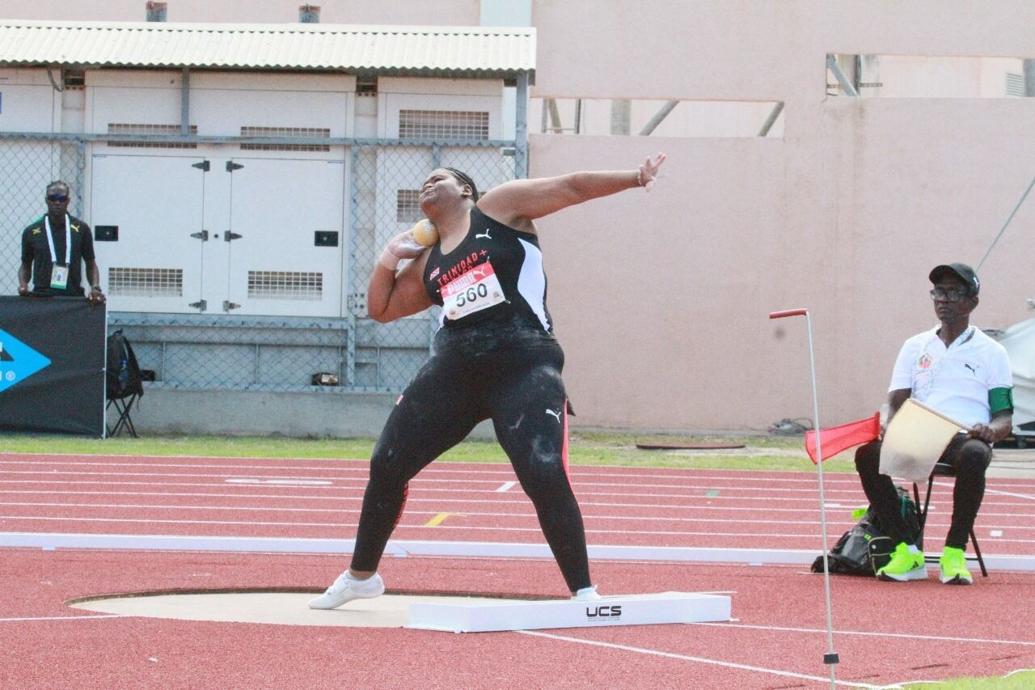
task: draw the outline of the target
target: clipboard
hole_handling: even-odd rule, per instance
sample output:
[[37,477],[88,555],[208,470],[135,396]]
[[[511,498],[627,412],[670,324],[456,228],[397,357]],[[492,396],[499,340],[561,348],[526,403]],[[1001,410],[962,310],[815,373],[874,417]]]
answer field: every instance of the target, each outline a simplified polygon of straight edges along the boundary
[[893,417],[885,432],[881,448],[879,469],[880,473],[914,482],[920,482],[928,478],[951,440],[966,427],[958,422],[909,397]]

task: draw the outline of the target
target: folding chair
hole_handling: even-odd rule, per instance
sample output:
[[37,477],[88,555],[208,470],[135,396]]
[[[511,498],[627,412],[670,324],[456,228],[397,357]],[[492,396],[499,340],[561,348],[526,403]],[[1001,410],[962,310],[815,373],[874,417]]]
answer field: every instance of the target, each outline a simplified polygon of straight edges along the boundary
[[108,425],[107,433],[108,437],[114,437],[126,430],[132,437],[137,438],[138,436],[132,421],[131,415],[132,407],[140,395],[133,393],[126,397],[120,398],[109,398],[107,402],[107,408],[109,412],[109,420],[111,415],[111,411],[114,407],[116,414],[116,419],[113,425]]
[[134,438],[138,437],[131,416],[133,406],[143,393],[141,372],[131,345],[120,329],[108,336],[106,348],[106,395],[107,401],[106,410],[110,413],[113,407],[116,419],[113,424],[107,424],[107,437],[117,436],[125,430]]
[[[924,531],[933,484],[935,477],[940,476],[954,477],[956,473],[952,465],[940,462],[935,465],[928,479],[926,493],[922,509],[918,509],[918,520],[920,528],[920,543],[922,543]],[[969,534],[970,543],[972,544],[975,556],[965,556],[968,561],[977,561],[983,577],[988,577],[988,572],[984,562],[976,536],[972,527]],[[914,500],[917,506],[920,506],[919,490],[918,485],[915,481],[913,487]],[[924,560],[929,563],[935,563],[939,562],[939,556],[927,555]]]

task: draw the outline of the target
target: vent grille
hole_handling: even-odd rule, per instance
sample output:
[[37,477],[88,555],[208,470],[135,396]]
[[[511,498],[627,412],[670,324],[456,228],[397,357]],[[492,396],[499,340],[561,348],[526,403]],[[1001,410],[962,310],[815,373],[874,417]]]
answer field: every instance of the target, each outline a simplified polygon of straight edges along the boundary
[[397,190],[396,213],[398,222],[405,223],[414,223],[423,217],[418,200],[419,194],[419,190],[413,190],[404,189]]
[[183,269],[112,267],[111,267],[108,271],[108,291],[111,296],[157,297],[178,297],[183,295]]
[[378,81],[376,76],[358,76],[356,83],[355,92],[357,96],[376,96],[378,92]]
[[322,300],[323,274],[318,272],[286,272],[264,271],[248,271],[248,297],[254,299],[266,299],[318,301]]
[[[330,128],[301,128],[279,127],[241,126],[241,137],[255,137],[260,136],[271,137],[330,138]],[[242,150],[277,151],[306,151],[325,152],[330,151],[330,146],[326,144],[318,144],[306,143],[294,144],[278,143],[274,144],[258,143],[243,143],[239,146]]]
[[64,88],[74,90],[80,90],[85,88],[85,70],[69,68],[63,71],[63,84]]
[[1022,74],[1010,73],[1005,74],[1005,81],[1006,95],[1016,97],[1024,97],[1026,92],[1025,85],[1025,79]]
[[414,110],[400,110],[399,139],[450,139],[487,140],[489,136],[489,112]]
[[[134,123],[108,123],[107,134],[152,135],[177,135],[181,133],[179,125],[148,124]],[[177,142],[160,142],[140,141],[120,142],[110,141],[108,147],[141,148],[192,149],[197,149],[197,143]],[[197,135],[197,126],[193,124],[190,128],[190,135]]]

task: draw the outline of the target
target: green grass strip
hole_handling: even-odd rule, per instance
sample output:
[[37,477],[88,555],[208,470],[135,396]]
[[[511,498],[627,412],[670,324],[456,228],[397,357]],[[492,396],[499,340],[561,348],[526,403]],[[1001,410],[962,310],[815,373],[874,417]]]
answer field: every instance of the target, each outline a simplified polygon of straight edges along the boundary
[[1029,690],[1035,687],[1035,671],[1029,670],[1022,670],[1000,677],[970,677],[950,679],[939,682],[910,683],[902,686],[904,690]]

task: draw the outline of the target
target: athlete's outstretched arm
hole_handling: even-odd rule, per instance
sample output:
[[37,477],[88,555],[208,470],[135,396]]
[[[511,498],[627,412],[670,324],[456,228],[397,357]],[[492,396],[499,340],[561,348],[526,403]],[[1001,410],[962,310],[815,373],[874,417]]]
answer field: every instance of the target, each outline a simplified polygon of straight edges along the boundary
[[[379,322],[386,323],[427,309],[432,303],[424,288],[422,274],[427,255],[423,247],[416,243],[409,230],[392,238],[383,251],[371,274],[368,285],[367,300],[368,316]],[[400,270],[396,269],[402,259],[414,259]]]
[[637,169],[621,171],[588,171],[571,173],[555,177],[516,180],[502,184],[483,195],[477,204],[482,212],[503,223],[520,229],[523,224],[570,206],[632,188],[643,187],[649,190],[656,178],[660,167],[666,159],[665,154],[660,153],[653,158],[648,157]]

